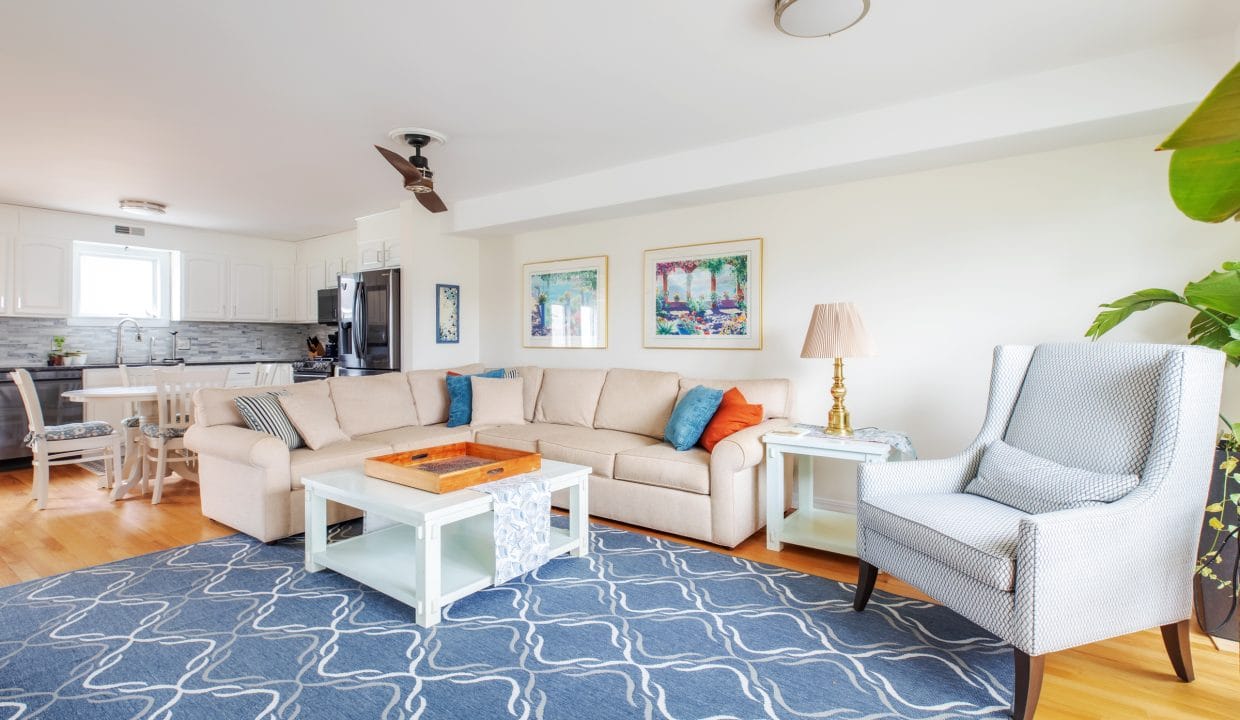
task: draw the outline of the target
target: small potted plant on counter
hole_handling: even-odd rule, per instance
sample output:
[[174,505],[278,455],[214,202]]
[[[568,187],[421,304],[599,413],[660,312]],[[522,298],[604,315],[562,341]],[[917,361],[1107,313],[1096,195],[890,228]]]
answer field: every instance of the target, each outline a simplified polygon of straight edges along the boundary
[[48,366],[60,366],[64,364],[64,359],[66,336],[57,335],[52,337],[52,348],[48,355]]

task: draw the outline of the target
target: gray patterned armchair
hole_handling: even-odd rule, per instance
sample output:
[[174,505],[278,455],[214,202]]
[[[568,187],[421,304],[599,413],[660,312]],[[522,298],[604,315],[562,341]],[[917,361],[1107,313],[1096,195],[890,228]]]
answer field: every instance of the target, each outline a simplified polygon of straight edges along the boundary
[[[1212,458],[1224,360],[1222,353],[1197,347],[1082,343],[996,347],[987,415],[979,435],[963,453],[948,459],[860,466],[857,532],[861,571],[853,607],[864,610],[880,569],[912,584],[1014,646],[1016,681],[1013,718],[1032,718],[1041,686],[1045,654],[1160,625],[1176,675],[1186,682],[1194,679],[1187,637],[1196,547]],[[1005,502],[989,499],[996,489]]]

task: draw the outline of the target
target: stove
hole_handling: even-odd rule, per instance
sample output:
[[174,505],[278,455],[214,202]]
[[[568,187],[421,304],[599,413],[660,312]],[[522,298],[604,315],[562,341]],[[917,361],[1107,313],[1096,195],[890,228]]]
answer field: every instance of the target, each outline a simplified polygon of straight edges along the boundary
[[293,377],[294,383],[325,379],[334,376],[334,361],[330,359],[313,359],[292,362]]

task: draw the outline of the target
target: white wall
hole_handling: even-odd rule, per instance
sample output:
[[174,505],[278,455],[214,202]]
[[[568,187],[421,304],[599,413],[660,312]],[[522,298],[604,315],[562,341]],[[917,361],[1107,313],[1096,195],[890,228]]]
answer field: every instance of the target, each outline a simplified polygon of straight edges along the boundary
[[298,262],[321,261],[326,257],[341,258],[347,257],[356,260],[357,252],[357,230],[354,228],[336,233],[307,239],[295,243]]
[[[715,377],[791,377],[797,386],[796,418],[822,423],[829,404],[830,361],[798,359],[812,304],[846,299],[857,302],[880,351],[878,357],[848,361],[848,403],[854,426],[877,425],[909,432],[923,457],[945,456],[961,449],[979,428],[985,405],[991,350],[997,344],[1081,340],[1099,304],[1144,287],[1180,288],[1234,255],[1240,225],[1210,226],[1187,221],[1173,206],[1166,193],[1167,154],[1151,151],[1160,138],[1146,137],[517,235],[483,242],[481,254],[481,360],[491,366],[534,364],[545,366],[651,368]],[[750,237],[765,237],[765,348],[760,351],[703,351],[642,349],[641,319],[642,249]],[[522,349],[520,326],[520,265],[525,262],[596,254],[610,255],[610,348],[599,350]],[[1108,340],[1182,342],[1190,311],[1166,306],[1136,317],[1108,336]],[[850,470],[836,468],[818,494],[845,500],[851,496]],[[1226,405],[1239,416],[1240,398],[1232,391]]]
[[[294,263],[295,244],[277,240],[162,224],[137,217],[127,218],[107,217],[0,204],[0,231],[47,236],[71,240],[128,245],[168,250],[208,252],[237,257],[260,259],[272,263]],[[116,235],[114,225],[124,225],[145,228],[146,234],[142,237]]]
[[[477,362],[479,355],[479,242],[475,238],[446,234],[451,213],[431,214],[411,198],[400,205],[402,300],[402,367],[406,369],[441,368]],[[453,344],[436,343],[436,284],[453,284],[461,286],[460,342]]]

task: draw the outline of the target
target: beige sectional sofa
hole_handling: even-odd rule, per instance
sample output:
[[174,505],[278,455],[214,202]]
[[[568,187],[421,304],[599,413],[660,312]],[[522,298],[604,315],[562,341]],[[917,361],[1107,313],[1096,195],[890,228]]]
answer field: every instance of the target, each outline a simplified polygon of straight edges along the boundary
[[[291,451],[276,437],[247,429],[232,400],[239,395],[267,392],[274,388],[224,388],[200,390],[196,397],[196,419],[186,436],[186,445],[199,453],[202,508],[206,516],[267,542],[303,531],[303,492],[297,480],[303,475],[360,465],[369,456],[467,440],[542,453],[544,458],[590,466],[590,514],[731,547],[762,527],[764,512],[760,483],[763,453],[760,435],[790,422],[792,390],[788,380],[712,380],[684,378],[675,373],[618,369],[594,370],[522,367],[525,424],[447,428],[448,396],[441,369],[362,377],[343,377],[282,387],[292,394],[316,393],[330,398],[339,426],[350,439],[315,450],[302,448]],[[679,397],[698,384],[721,388],[738,387],[750,402],[764,405],[764,422],[726,438],[710,453],[699,447],[679,453],[662,440],[663,429]],[[331,507],[332,521],[353,517],[351,508]],[[463,374],[482,372],[481,365],[453,369]]]

